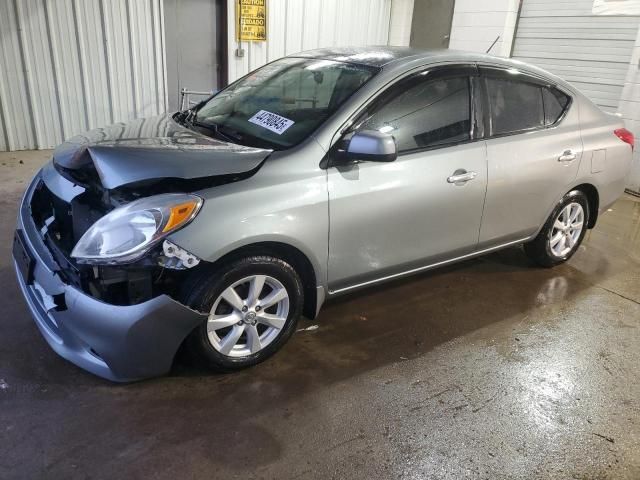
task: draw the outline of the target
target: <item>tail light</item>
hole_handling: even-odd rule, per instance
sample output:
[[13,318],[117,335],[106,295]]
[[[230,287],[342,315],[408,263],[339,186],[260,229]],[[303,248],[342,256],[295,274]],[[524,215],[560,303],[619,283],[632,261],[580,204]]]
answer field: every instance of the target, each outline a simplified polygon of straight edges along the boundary
[[630,145],[633,151],[635,144],[634,134],[625,128],[615,129],[614,133],[619,139],[626,143]]

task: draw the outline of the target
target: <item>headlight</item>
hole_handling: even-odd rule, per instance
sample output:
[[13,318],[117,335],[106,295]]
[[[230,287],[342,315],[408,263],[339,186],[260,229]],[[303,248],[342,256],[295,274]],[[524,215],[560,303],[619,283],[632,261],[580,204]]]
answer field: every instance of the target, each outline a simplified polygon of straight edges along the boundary
[[163,194],[141,199],[115,209],[94,223],[84,234],[73,249],[71,256],[83,263],[126,263],[134,261],[144,255],[151,247],[168,234],[184,226],[196,216],[203,202],[202,198],[188,194]]

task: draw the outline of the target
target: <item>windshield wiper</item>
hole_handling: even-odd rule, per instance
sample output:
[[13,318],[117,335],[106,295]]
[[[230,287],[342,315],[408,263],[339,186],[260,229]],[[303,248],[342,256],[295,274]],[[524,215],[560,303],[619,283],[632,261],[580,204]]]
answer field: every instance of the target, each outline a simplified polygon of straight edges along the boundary
[[[204,122],[197,119],[197,106],[179,113],[180,120],[185,126],[198,127],[209,131],[226,141],[234,143],[239,143],[243,141],[243,136],[235,134],[229,131],[229,129],[213,122]],[[226,131],[222,131],[223,128]]]
[[239,142],[240,138],[236,138],[228,134],[221,132],[218,124],[211,122],[202,122],[197,120],[197,116],[194,111],[194,115],[187,120],[189,124],[194,126],[206,129],[212,132],[216,135],[224,139],[233,143]]
[[191,121],[191,120],[194,116],[196,113],[194,108],[178,112],[173,118],[179,123],[185,125]]
[[196,119],[197,115],[195,108],[194,108],[187,110],[187,114],[184,118],[185,123],[189,123],[195,119]]
[[233,131],[226,127],[221,125],[217,125],[218,130],[220,134],[228,138],[232,139],[236,141],[242,141],[245,137],[241,135],[235,134],[234,131]]

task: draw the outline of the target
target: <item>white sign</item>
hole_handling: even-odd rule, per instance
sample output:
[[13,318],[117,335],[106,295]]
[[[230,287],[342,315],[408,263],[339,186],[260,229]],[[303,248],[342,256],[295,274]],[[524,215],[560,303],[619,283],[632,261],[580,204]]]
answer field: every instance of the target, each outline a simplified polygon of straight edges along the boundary
[[294,121],[268,111],[261,110],[248,120],[248,121],[267,129],[280,135],[295,123]]
[[592,11],[593,15],[628,15],[633,16],[640,15],[640,0],[594,0]]

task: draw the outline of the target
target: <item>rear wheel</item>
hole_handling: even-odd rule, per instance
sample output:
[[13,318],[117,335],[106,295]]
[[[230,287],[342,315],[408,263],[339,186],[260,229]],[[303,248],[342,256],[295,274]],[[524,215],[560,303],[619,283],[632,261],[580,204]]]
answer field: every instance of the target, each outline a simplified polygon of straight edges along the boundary
[[586,195],[577,189],[566,194],[555,208],[540,232],[534,240],[524,245],[526,254],[538,264],[545,267],[551,267],[566,261],[576,252],[586,233],[589,216],[589,204]]
[[193,280],[191,290],[186,293],[186,304],[199,311],[208,312],[210,316],[187,338],[187,347],[201,364],[218,371],[231,371],[254,365],[266,359],[280,349],[293,333],[302,310],[303,300],[303,290],[300,278],[289,264],[279,259],[267,256],[254,256],[233,262],[215,272],[211,272]]

